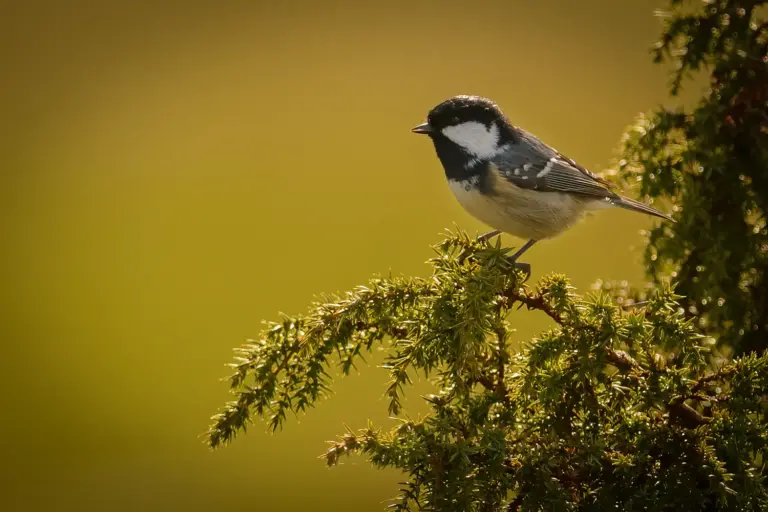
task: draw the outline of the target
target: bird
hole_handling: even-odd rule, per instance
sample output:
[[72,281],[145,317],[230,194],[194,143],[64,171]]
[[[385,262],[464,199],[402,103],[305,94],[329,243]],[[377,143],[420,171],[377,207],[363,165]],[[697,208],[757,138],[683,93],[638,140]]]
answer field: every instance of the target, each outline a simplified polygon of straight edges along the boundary
[[[458,201],[468,213],[494,230],[479,237],[485,241],[503,232],[528,241],[508,259],[514,262],[538,241],[553,238],[572,227],[590,210],[617,207],[675,222],[671,217],[643,203],[617,193],[610,182],[598,176],[522,128],[513,125],[497,104],[488,98],[474,95],[456,95],[434,106],[428,113],[427,121],[412,128],[412,132],[429,136],[443,168],[450,188]],[[518,263],[518,267],[530,273],[530,264]]]

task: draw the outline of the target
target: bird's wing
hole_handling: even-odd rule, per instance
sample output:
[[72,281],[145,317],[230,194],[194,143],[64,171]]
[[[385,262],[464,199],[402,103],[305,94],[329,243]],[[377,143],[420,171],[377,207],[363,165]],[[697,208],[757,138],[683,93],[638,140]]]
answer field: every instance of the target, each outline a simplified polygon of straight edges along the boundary
[[562,192],[600,198],[618,198],[617,194],[610,190],[611,184],[545,144],[531,134],[520,130],[520,139],[494,158],[491,164],[506,179],[518,187],[543,191]]

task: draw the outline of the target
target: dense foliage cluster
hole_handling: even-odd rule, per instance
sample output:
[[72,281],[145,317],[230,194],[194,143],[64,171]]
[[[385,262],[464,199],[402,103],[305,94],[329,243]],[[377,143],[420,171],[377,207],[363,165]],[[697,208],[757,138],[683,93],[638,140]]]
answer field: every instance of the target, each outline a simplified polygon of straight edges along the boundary
[[[668,15],[663,37],[654,50],[658,62],[670,57],[676,65],[670,92],[676,95],[688,73],[705,70],[709,80],[709,89],[691,111],[661,109],[643,118],[625,135],[618,175],[628,184],[640,183],[640,194],[652,199],[670,200],[675,206],[677,224],[663,224],[650,232],[645,257],[650,274],[660,283],[668,276],[676,280],[687,315],[698,318],[699,327],[718,338],[720,351],[727,357],[732,347],[736,354],[768,350],[768,158],[768,22],[758,19],[760,8],[765,6],[765,0],[709,0],[696,13]],[[687,3],[675,0],[672,5]]]
[[[692,112],[662,110],[642,119],[624,138],[620,178],[639,187],[645,197],[673,202],[678,224],[662,224],[650,232],[645,260],[656,287],[642,291],[624,286],[582,297],[575,294],[564,276],[553,274],[531,288],[508,260],[509,248],[453,232],[436,249],[429,278],[381,278],[340,297],[324,297],[306,315],[270,324],[261,337],[241,347],[229,381],[235,397],[215,418],[207,437],[212,448],[228,442],[256,416],[265,418],[274,431],[292,414],[308,409],[329,389],[334,368],[347,375],[375,346],[385,348],[391,381],[386,391],[392,416],[401,416],[401,399],[416,374],[428,375],[438,392],[426,397],[431,413],[423,420],[401,419],[390,432],[371,426],[344,434],[324,455],[329,466],[351,453],[362,454],[375,466],[400,468],[407,477],[392,507],[396,510],[475,511],[661,510],[768,510],[766,450],[768,446],[768,235],[766,220],[768,193],[768,86],[767,25],[755,19],[760,1],[712,0],[692,14],[670,14],[656,57],[671,56],[678,64],[672,87],[675,94],[687,72],[706,66],[711,72],[711,89]],[[515,352],[509,346],[510,323],[520,314],[547,314],[554,326]]]
[[[332,466],[345,454],[363,452],[374,465],[398,467],[409,475],[394,509],[456,511],[617,509],[624,510],[697,510],[715,506],[724,510],[759,510],[768,507],[763,458],[768,436],[765,395],[768,390],[768,357],[747,356],[715,371],[707,370],[703,339],[691,321],[683,320],[671,289],[656,292],[645,304],[621,308],[602,292],[585,300],[573,294],[565,276],[551,276],[531,290],[507,260],[508,249],[452,234],[438,249],[433,275],[426,279],[378,280],[343,297],[316,304],[311,314],[272,325],[262,339],[244,346],[230,381],[238,397],[216,417],[208,438],[213,447],[230,440],[254,413],[269,418],[271,428],[278,428],[289,412],[298,412],[313,404],[331,382],[327,370],[335,364],[346,374],[363,353],[384,342],[390,348],[387,363],[392,379],[388,392],[391,413],[399,413],[401,392],[415,372],[433,376],[441,393],[427,397],[433,412],[423,421],[404,420],[389,433],[370,427],[344,435],[325,455]],[[515,354],[507,346],[509,312],[521,306],[547,314],[557,325]]]

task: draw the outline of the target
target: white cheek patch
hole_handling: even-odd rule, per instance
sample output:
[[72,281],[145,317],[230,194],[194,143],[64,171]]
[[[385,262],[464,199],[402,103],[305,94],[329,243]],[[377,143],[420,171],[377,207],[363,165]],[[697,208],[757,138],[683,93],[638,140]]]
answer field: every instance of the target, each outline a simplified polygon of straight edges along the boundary
[[488,128],[482,123],[473,121],[469,121],[453,126],[449,126],[443,129],[442,133],[448,138],[476,157],[482,159],[487,159],[496,156],[499,152],[499,129],[495,122]]

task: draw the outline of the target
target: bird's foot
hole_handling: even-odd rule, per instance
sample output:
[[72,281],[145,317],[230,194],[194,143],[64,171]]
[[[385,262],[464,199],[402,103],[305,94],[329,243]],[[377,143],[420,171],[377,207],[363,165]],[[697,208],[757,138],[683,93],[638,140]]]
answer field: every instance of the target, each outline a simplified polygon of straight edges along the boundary
[[509,263],[513,265],[517,269],[521,270],[525,275],[523,282],[527,281],[530,277],[531,273],[531,269],[530,264],[526,263],[518,262],[518,258],[537,242],[537,240],[531,239],[527,243],[511,256],[508,259]]
[[[481,244],[485,243],[494,237],[501,234],[501,231],[497,230],[493,230],[477,237],[476,237],[475,241]],[[468,251],[464,251],[464,253],[459,256],[458,260],[461,265],[465,260],[469,254]]]
[[513,256],[507,259],[509,263],[512,264],[515,269],[522,271],[525,276],[522,282],[526,282],[530,278],[531,272],[531,267],[529,263],[521,262],[517,262]]
[[479,236],[476,240],[481,243],[486,242],[495,237],[501,234],[501,230],[494,230]]
[[521,272],[526,275],[523,279],[523,283],[527,281],[531,276],[531,263],[525,263],[521,261],[516,261],[516,259],[513,255],[506,259],[512,266],[516,270],[522,271]]

